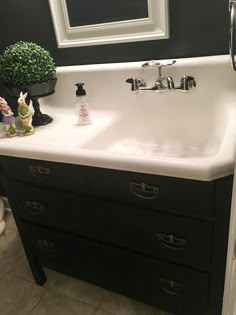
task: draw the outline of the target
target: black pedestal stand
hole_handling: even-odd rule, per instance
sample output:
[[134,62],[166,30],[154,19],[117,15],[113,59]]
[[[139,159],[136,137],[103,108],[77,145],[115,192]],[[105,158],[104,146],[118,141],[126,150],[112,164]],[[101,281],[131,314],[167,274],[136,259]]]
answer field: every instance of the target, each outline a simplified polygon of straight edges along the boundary
[[40,126],[48,124],[52,122],[53,120],[53,118],[46,114],[43,114],[40,109],[40,105],[38,99],[40,98],[38,97],[30,97],[31,101],[32,99],[32,104],[34,109],[34,113],[32,121],[32,125],[35,126]]

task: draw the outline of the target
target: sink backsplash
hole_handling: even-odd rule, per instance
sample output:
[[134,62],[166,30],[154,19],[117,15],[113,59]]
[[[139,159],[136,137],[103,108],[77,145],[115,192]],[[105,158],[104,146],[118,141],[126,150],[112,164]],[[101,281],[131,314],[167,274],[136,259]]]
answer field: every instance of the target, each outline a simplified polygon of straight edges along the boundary
[[211,57],[205,57],[178,59],[175,65],[162,69],[163,75],[171,75],[177,86],[180,82],[181,77],[185,74],[193,76],[196,81],[196,89],[189,93],[182,93],[178,91],[169,91],[162,93],[156,93],[152,91],[147,91],[140,94],[132,94],[130,84],[125,82],[127,78],[136,77],[145,79],[147,84],[153,85],[158,76],[158,70],[154,68],[144,69],[140,68],[143,62],[137,62],[112,64],[58,67],[57,72],[58,82],[55,94],[41,100],[42,105],[44,103],[55,106],[59,109],[62,107],[69,111],[74,111],[75,95],[75,83],[80,82],[84,82],[88,97],[91,110],[113,110],[135,115],[140,111],[144,114],[149,112],[158,114],[161,109],[162,115],[172,115],[174,110],[176,115],[185,115],[186,119],[204,112],[205,115],[217,106],[225,105],[232,106],[232,99],[236,100],[236,75],[232,70],[230,64],[230,60],[228,56],[215,56]]

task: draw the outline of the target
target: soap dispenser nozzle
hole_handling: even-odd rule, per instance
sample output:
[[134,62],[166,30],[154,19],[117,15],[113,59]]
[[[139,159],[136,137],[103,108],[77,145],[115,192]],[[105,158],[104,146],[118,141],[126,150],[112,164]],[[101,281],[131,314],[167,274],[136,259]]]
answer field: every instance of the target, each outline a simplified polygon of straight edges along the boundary
[[84,88],[83,87],[84,83],[83,82],[80,82],[75,84],[77,86],[76,95],[77,96],[85,96],[86,94],[86,92]]

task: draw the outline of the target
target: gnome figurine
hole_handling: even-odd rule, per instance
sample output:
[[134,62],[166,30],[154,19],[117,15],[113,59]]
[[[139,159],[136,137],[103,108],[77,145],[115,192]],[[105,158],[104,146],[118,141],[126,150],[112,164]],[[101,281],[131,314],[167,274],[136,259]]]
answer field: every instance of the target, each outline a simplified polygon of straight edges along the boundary
[[14,137],[18,135],[15,124],[15,118],[13,113],[11,109],[4,98],[0,97],[0,109],[2,116],[3,114],[3,119],[2,121],[3,123],[6,127],[6,133],[7,137]]

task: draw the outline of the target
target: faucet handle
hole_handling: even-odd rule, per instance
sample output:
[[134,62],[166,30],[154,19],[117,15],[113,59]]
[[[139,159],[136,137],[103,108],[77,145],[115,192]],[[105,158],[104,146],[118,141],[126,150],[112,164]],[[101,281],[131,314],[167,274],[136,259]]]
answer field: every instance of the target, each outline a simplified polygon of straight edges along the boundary
[[181,78],[180,85],[180,86],[175,89],[178,90],[182,92],[188,92],[193,91],[196,87],[196,82],[194,78],[194,77],[186,75],[185,75]]
[[126,82],[131,84],[132,85],[131,90],[131,91],[135,91],[139,90],[140,87],[146,87],[146,85],[145,81],[141,78],[140,78],[132,77],[134,78],[130,78],[126,80]]
[[165,67],[171,66],[176,63],[176,60],[168,61],[158,62],[160,61],[154,60],[150,60],[152,61],[148,61],[142,64],[142,66],[143,68],[154,67],[160,68]]
[[164,61],[160,62],[156,60],[150,60],[152,61],[148,61],[142,64],[142,68],[158,68],[159,73],[159,77],[162,77],[162,75],[161,71],[163,67],[168,67],[174,65],[176,62],[176,60],[169,61],[168,59],[168,61]]

